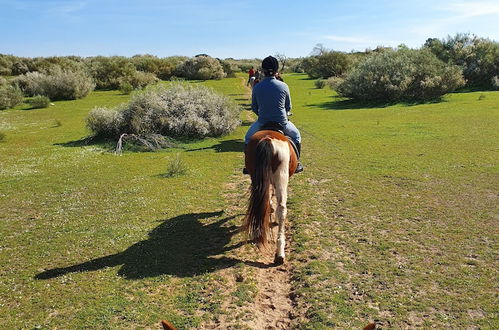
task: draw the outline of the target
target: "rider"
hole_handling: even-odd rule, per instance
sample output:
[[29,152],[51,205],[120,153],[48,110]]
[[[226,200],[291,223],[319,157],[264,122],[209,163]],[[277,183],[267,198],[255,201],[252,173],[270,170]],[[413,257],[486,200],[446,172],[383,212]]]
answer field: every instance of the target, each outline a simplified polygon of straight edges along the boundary
[[[282,125],[284,134],[290,137],[296,146],[298,153],[298,157],[300,156],[301,146],[301,138],[300,133],[293,123],[288,120],[287,114],[291,109],[291,101],[289,89],[287,84],[276,79],[276,75],[278,72],[278,60],[272,56],[268,56],[262,62],[262,67],[265,78],[258,84],[254,88],[252,94],[252,110],[258,115],[258,119],[250,127],[245,137],[245,144],[248,144],[251,137],[254,134],[266,123],[271,122],[276,122]],[[299,161],[295,173],[303,172],[303,167]]]
[[252,66],[248,73],[248,77],[247,86],[250,84],[251,78],[255,76],[255,71],[253,66]]

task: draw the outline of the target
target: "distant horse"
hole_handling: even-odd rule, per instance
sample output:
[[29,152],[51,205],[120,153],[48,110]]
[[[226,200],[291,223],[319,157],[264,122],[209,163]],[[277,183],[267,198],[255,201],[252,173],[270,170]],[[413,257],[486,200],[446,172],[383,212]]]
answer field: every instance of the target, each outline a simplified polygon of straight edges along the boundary
[[251,88],[253,88],[255,84],[256,80],[256,78],[257,77],[253,76],[251,78],[250,76],[248,83]]
[[[287,192],[289,179],[295,172],[298,162],[297,154],[287,137],[279,132],[272,130],[261,130],[253,135],[245,150],[245,165],[251,177],[251,193],[247,213],[245,219],[244,227],[251,241],[255,242],[259,247],[266,246],[272,234],[272,227],[271,220],[272,214],[276,214],[278,222],[278,231],[276,252],[274,263],[279,265],[284,263],[285,253],[285,222],[287,214]],[[272,203],[272,198],[275,193],[276,203]]]

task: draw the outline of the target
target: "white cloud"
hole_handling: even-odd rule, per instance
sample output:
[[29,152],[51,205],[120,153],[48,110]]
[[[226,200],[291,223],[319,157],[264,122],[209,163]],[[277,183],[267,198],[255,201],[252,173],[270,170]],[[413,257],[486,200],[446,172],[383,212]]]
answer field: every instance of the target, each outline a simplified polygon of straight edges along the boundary
[[353,49],[358,50],[363,50],[369,48],[374,48],[380,46],[396,47],[404,42],[396,40],[389,40],[372,36],[358,37],[360,36],[349,36],[329,35],[325,35],[320,39],[324,40],[333,41],[333,45],[325,45],[329,48],[337,50],[349,51]]
[[[469,30],[476,33],[472,27],[477,27],[482,19],[489,19],[494,15],[499,16],[499,2],[493,2],[459,1],[461,2],[452,2],[439,5],[433,9],[440,13],[440,17],[426,21],[419,21],[417,25],[411,27],[409,30],[420,37],[441,36],[445,34],[451,34],[457,32],[465,32]],[[499,21],[498,17],[496,22]]]
[[472,1],[468,2],[459,2],[451,3],[445,8],[449,11],[452,12],[456,15],[455,18],[464,18],[477,17],[486,15],[490,15],[499,14],[499,3],[495,2],[479,2]]

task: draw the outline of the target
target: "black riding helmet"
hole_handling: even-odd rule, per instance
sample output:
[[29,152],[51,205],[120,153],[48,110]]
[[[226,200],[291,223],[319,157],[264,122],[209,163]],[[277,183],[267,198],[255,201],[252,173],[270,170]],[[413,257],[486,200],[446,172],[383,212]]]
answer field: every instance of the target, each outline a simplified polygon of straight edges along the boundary
[[278,61],[275,57],[271,56],[269,56],[262,60],[262,68],[266,76],[267,75],[268,76],[273,75],[278,72],[279,65]]

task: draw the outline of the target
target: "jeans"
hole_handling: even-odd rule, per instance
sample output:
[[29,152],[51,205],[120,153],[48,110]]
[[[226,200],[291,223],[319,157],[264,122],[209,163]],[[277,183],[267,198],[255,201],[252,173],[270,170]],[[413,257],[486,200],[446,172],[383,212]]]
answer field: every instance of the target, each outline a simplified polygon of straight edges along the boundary
[[[290,121],[287,122],[287,123],[283,125],[284,127],[284,134],[288,136],[292,139],[295,144],[300,144],[301,142],[301,137],[300,133],[294,124]],[[265,124],[257,120],[250,127],[247,132],[245,136],[245,144],[248,144],[251,137],[253,135]]]

